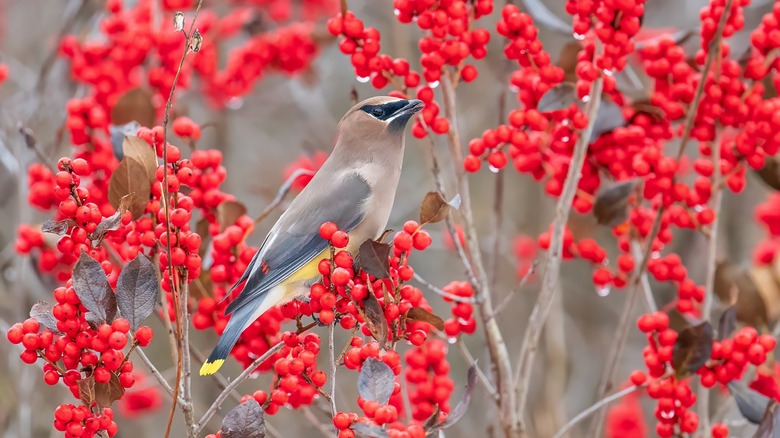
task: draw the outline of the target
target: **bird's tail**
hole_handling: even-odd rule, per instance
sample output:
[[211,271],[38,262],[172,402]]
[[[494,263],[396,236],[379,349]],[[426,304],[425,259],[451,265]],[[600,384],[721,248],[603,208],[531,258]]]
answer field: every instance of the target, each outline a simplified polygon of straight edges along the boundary
[[203,376],[214,374],[219,370],[243,331],[252,321],[252,316],[254,312],[249,308],[245,307],[237,310],[233,313],[215,347],[201,368],[199,374]]

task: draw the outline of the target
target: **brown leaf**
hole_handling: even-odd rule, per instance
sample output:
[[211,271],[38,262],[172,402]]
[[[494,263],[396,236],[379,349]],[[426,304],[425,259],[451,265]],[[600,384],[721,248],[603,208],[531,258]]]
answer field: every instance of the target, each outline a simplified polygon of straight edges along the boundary
[[43,326],[56,333],[61,333],[57,327],[57,320],[53,317],[52,310],[53,309],[52,305],[44,301],[37,301],[32,307],[30,311],[30,316],[40,323]]
[[446,218],[449,212],[450,206],[441,193],[432,191],[427,193],[420,207],[420,225],[438,222]]
[[144,89],[139,88],[135,88],[128,91],[118,99],[111,111],[111,122],[115,125],[123,125],[132,121],[136,121],[143,126],[150,127],[155,126],[156,110],[152,101],[152,94]]
[[208,248],[209,243],[211,239],[211,236],[209,232],[209,223],[205,218],[201,218],[196,224],[196,233],[201,236],[202,241],[199,250],[199,255],[203,258]]
[[89,407],[95,402],[96,398],[96,383],[93,375],[78,380],[79,398],[85,406]]
[[234,225],[239,218],[247,213],[247,208],[241,203],[237,201],[227,201],[218,205],[216,210],[218,221],[220,225],[220,232],[224,231],[229,225]]
[[673,367],[678,376],[686,376],[697,371],[711,357],[713,338],[713,329],[710,323],[706,321],[698,325],[687,328],[680,332],[674,345],[673,354]]
[[373,336],[380,344],[383,348],[387,341],[388,329],[387,321],[383,310],[371,289],[369,289],[369,295],[363,300],[366,320],[369,324],[369,328]]
[[123,143],[123,150],[124,156],[119,165],[114,171],[109,181],[108,200],[114,208],[119,209],[121,200],[125,196],[132,193],[136,193],[129,207],[134,220],[143,214],[148,202],[151,185],[154,180],[157,167],[157,158],[154,149],[143,140],[137,137],[127,137]]
[[96,241],[94,245],[96,247],[100,245],[108,232],[117,230],[120,226],[124,215],[129,209],[135,197],[135,193],[131,193],[122,197],[119,202],[119,206],[114,214],[109,217],[106,217],[101,220],[90,237],[94,241]]
[[45,233],[50,233],[58,235],[62,235],[66,234],[68,230],[77,224],[71,219],[67,219],[60,221],[54,221],[53,219],[49,219],[41,225],[41,231]]
[[780,417],[780,409],[778,409],[778,402],[772,399],[768,404],[760,423],[753,437],[754,438],[778,438],[780,435]]
[[389,262],[388,258],[391,250],[391,245],[386,243],[382,243],[368,239],[360,245],[357,258],[357,263],[360,268],[368,274],[381,279],[389,277]]
[[124,393],[124,389],[120,383],[119,379],[112,371],[110,381],[106,383],[95,383],[95,400],[99,406],[106,408],[111,406],[113,402],[120,399]]
[[638,184],[637,180],[633,179],[618,183],[600,192],[596,197],[593,212],[599,224],[612,227],[623,223],[628,217],[628,203],[631,195]]
[[766,326],[776,313],[770,313],[770,307],[773,312],[779,312],[777,300],[778,288],[771,269],[767,267],[757,267],[749,271],[730,262],[719,262],[716,268],[715,275],[714,293],[721,301],[728,305],[733,305],[737,321],[756,327]]
[[780,316],[780,285],[772,267],[766,266],[757,266],[750,269],[749,276],[764,304],[766,311],[766,325],[769,321],[773,321]]
[[551,112],[569,109],[573,103],[582,108],[584,104],[578,97],[576,91],[576,85],[572,82],[563,82],[548,90],[539,100],[537,106],[537,110],[541,112]]
[[579,52],[582,50],[582,44],[578,41],[570,41],[563,47],[555,64],[559,67],[562,68],[565,74],[565,80],[573,82],[577,80],[576,72],[577,60]]
[[772,156],[767,156],[765,159],[765,163],[763,168],[759,170],[754,171],[765,184],[775,190],[780,190],[780,163],[776,157]]
[[425,322],[431,325],[440,331],[444,331],[444,321],[438,316],[422,308],[417,307],[413,307],[407,311],[406,316],[407,320],[408,319]]

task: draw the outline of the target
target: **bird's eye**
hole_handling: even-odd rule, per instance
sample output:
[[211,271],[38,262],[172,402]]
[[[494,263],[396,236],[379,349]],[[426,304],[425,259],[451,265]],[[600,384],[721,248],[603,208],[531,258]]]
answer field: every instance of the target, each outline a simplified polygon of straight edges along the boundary
[[383,116],[385,112],[384,111],[382,108],[378,107],[377,107],[372,110],[372,115],[377,118],[379,118]]

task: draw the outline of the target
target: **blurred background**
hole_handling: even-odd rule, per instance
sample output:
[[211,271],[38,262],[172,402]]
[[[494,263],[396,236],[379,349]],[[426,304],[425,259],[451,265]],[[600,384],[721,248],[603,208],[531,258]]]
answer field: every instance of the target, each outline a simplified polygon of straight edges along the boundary
[[[104,12],[104,2],[96,0],[0,0],[0,62],[9,65],[9,78],[0,88],[0,330],[26,318],[35,300],[50,300],[55,281],[37,273],[34,261],[15,255],[13,245],[19,223],[38,224],[50,217],[30,207],[27,201],[26,167],[44,158],[51,164],[69,152],[67,142],[58,142],[67,99],[85,94],[82,88],[71,81],[67,61],[56,56],[57,42],[63,29],[82,38],[100,38],[98,23]],[[225,110],[211,109],[197,86],[181,91],[175,106],[205,128],[199,146],[221,149],[229,176],[222,190],[233,194],[248,207],[250,216],[257,216],[275,196],[289,164],[316,151],[330,152],[338,119],[352,104],[353,89],[361,99],[381,93],[356,79],[348,58],[339,52],[336,41],[327,38],[310,70],[303,75],[268,74],[258,81],[250,95],[231,101]],[[591,269],[587,262],[567,262],[562,271],[561,290],[542,337],[542,351],[535,366],[529,416],[536,437],[550,437],[567,420],[596,401],[597,386],[624,299],[622,290],[599,295],[590,283]],[[549,227],[554,203],[536,182],[509,169],[501,175],[484,170],[469,177],[482,251],[497,268],[494,302],[499,302],[516,288],[522,270],[533,260],[519,260],[515,242],[534,238]],[[18,358],[21,349],[9,344],[3,335],[0,348],[0,435],[9,438],[62,436],[51,428],[53,408],[64,401],[75,402],[62,385],[50,387],[43,382],[41,368],[24,365]],[[501,54],[503,41],[494,34],[485,59],[476,62],[480,74],[475,82],[458,87],[460,135],[467,141],[499,123],[500,96],[506,89],[506,67]],[[737,197],[727,192],[723,209],[721,258],[749,265],[754,245],[764,235],[751,217],[755,206],[766,198],[767,188],[752,175],[746,190]],[[417,219],[419,204],[426,192],[435,189],[428,146],[408,135],[404,169],[389,227],[398,230],[407,219]],[[403,26],[394,21],[392,1],[348,1],[349,8],[368,25],[382,31],[382,52],[409,59],[415,66],[419,31],[413,26]],[[429,227],[434,239],[433,247],[411,259],[419,275],[437,286],[465,279],[458,257],[446,244],[444,224]],[[645,29],[658,32],[697,31],[698,10],[707,3],[702,0],[654,0],[646,3]],[[539,24],[541,41],[555,60],[564,45],[573,40],[564,1],[548,2],[537,0],[517,4],[534,16]],[[512,356],[517,357],[526,323],[538,291],[541,273],[537,273],[516,295],[498,318]],[[145,414],[118,409],[119,437],[162,437],[170,401],[161,392],[162,406]],[[497,414],[481,385],[477,386],[469,413],[445,436],[465,437],[492,432]],[[322,435],[312,423],[330,421],[314,408],[308,413],[284,410],[266,420],[283,437]],[[682,233],[670,250],[679,252],[694,281],[703,284],[705,240],[697,233]],[[628,347],[620,360],[619,381],[624,381],[631,370],[642,367],[643,336],[632,327]],[[757,0],[746,11],[746,29],[731,40],[733,53],[744,53],[750,32],[774,2]],[[175,376],[158,319],[149,318],[158,335],[146,351],[170,381]],[[595,237],[614,253],[614,241],[608,228],[597,228],[590,218],[574,216],[570,225],[578,237]],[[202,413],[220,391],[212,378],[194,376],[195,413]],[[337,399],[344,410],[356,409],[355,373],[342,372]],[[456,344],[451,346],[449,355],[459,398],[468,366]],[[482,332],[464,339],[467,347],[487,373],[489,361]],[[492,213],[496,178],[504,178],[504,210],[498,238]],[[434,145],[445,175],[447,196],[455,194],[444,137]],[[216,341],[213,333],[194,332],[193,344],[200,352],[208,352]],[[249,242],[258,245],[282,210],[278,208],[252,235]],[[622,78],[628,96],[642,97],[642,79]],[[268,375],[242,383],[241,393],[268,388]],[[29,127],[37,140],[40,154],[26,146],[18,126]],[[669,302],[674,293],[667,286],[652,284],[659,303]],[[419,285],[439,314],[449,314],[449,306]],[[502,4],[498,1],[493,15],[480,20],[481,26],[493,31]],[[726,417],[737,421],[731,432],[744,437],[736,413],[728,405]],[[229,2],[205,1],[224,14],[231,9]],[[221,373],[234,377],[241,370],[230,360]],[[220,414],[206,428],[213,432],[219,428]],[[687,44],[692,55],[699,43],[694,36]],[[652,425],[650,404],[640,400]],[[511,93],[505,107],[516,108],[516,100]],[[224,414],[235,402],[228,399],[220,413]],[[490,258],[495,244],[499,249],[495,262]],[[139,386],[155,386],[152,378]]]

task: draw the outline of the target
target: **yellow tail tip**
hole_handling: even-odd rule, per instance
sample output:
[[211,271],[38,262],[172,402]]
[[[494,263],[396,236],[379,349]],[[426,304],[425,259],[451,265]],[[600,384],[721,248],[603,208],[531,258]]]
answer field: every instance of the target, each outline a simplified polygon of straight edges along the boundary
[[199,374],[202,376],[211,375],[217,372],[224,363],[224,359],[219,359],[212,362],[207,362],[203,364],[200,370]]

